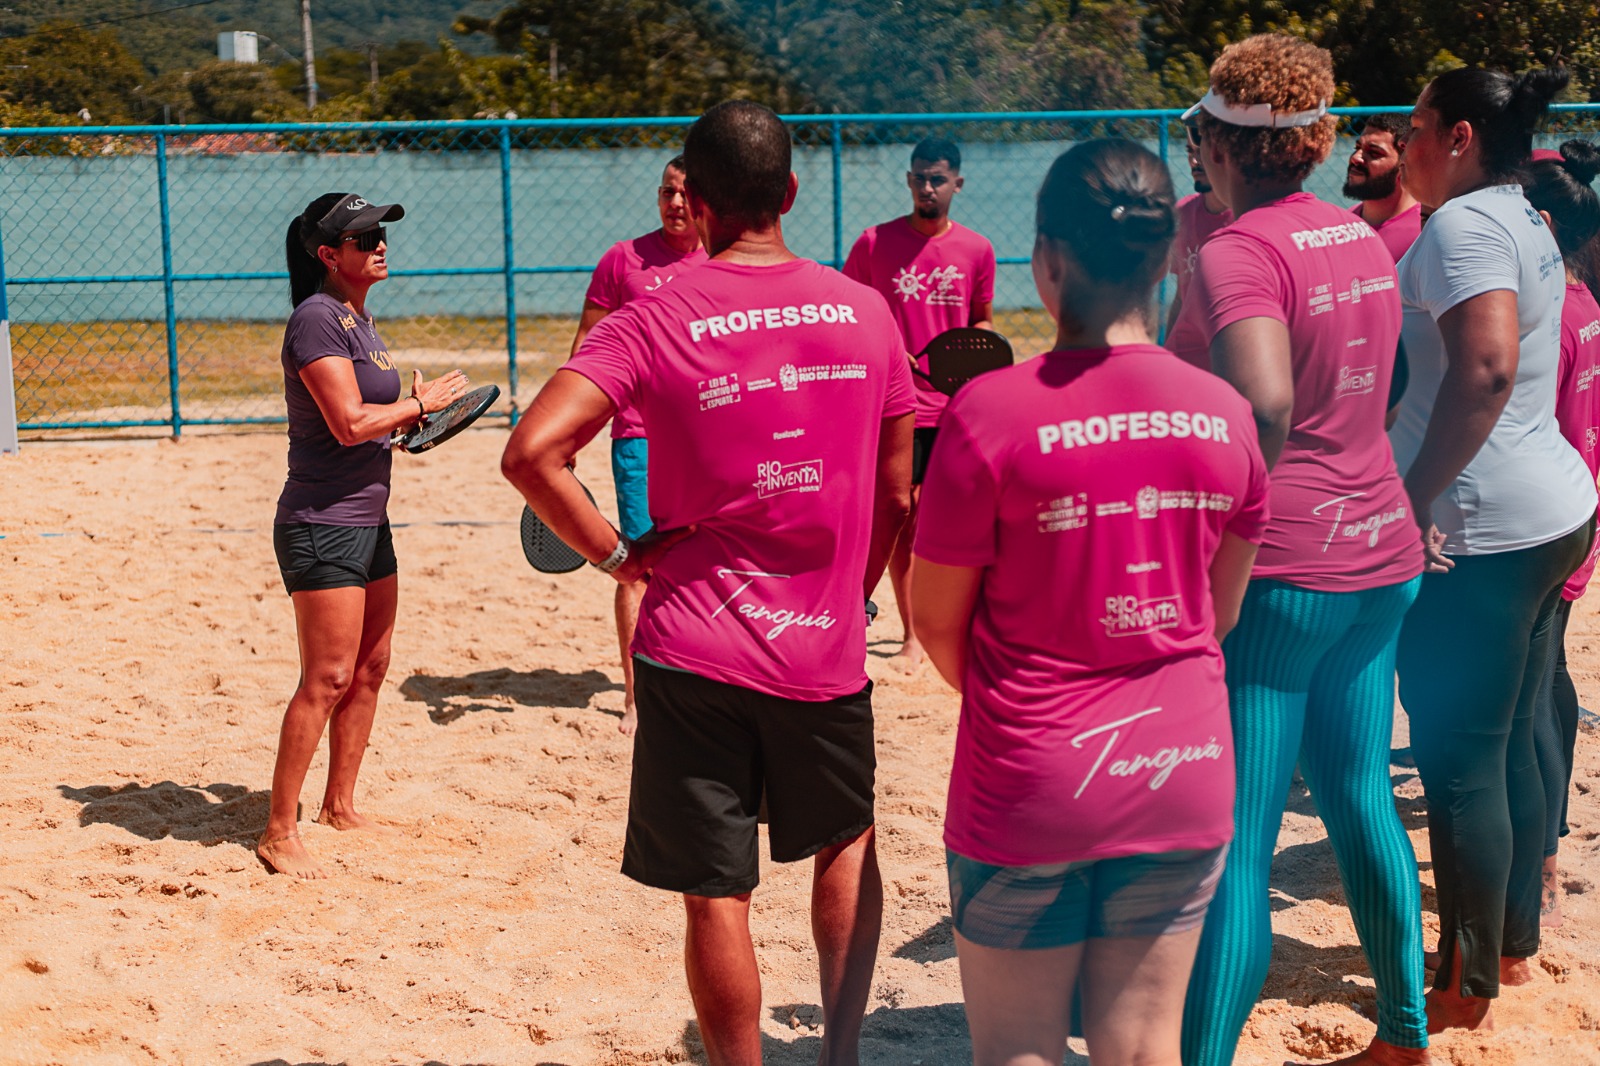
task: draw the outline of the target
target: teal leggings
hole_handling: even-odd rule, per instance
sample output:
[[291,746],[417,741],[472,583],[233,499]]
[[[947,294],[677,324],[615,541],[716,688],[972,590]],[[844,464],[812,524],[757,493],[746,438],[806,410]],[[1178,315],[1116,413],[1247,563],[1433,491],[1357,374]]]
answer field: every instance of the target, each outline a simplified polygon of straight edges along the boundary
[[1225,1066],[1232,1061],[1239,1035],[1264,985],[1273,949],[1268,875],[1297,757],[1329,836],[1358,934],[1377,986],[1378,1038],[1403,1048],[1426,1048],[1420,890],[1415,855],[1395,807],[1389,771],[1394,702],[1395,648],[1400,625],[1419,588],[1420,579],[1354,593],[1323,593],[1267,579],[1250,582],[1238,625],[1224,643],[1237,769],[1235,835],[1217,893],[1208,914],[1189,987],[1183,1023],[1184,1066]]

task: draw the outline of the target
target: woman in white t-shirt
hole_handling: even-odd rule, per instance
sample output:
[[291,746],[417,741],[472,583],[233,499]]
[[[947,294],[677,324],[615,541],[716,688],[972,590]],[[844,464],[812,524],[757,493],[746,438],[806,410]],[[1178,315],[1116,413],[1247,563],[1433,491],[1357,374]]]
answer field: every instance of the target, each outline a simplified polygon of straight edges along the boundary
[[1561,435],[1555,416],[1560,320],[1565,287],[1562,257],[1547,225],[1526,199],[1515,175],[1530,157],[1532,131],[1567,78],[1563,71],[1535,71],[1520,76],[1462,68],[1435,78],[1417,102],[1403,164],[1406,186],[1433,214],[1399,269],[1413,379],[1395,435],[1413,511],[1420,516],[1429,571],[1401,632],[1397,658],[1401,699],[1411,718],[1412,745],[1426,795],[1440,922],[1440,968],[1428,1005],[1430,1030],[1486,1027],[1500,985],[1531,979],[1529,960],[1537,953],[1545,800],[1534,750],[1533,713],[1561,585],[1583,560],[1593,533],[1597,492],[1581,457]]

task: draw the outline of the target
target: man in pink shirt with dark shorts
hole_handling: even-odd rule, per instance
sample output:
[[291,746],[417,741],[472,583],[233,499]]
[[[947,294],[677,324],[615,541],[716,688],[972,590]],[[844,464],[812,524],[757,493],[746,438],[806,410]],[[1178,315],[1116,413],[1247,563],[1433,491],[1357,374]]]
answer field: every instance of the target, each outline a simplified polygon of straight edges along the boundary
[[[869,228],[857,239],[844,265],[844,275],[878,290],[887,300],[909,353],[914,357],[938,334],[959,327],[991,328],[996,260],[991,242],[948,217],[953,199],[963,187],[960,147],[949,141],[929,136],[914,147],[906,182],[912,194],[913,212]],[[949,399],[920,377],[916,379],[915,445],[912,474],[912,514],[888,564],[906,640],[898,656],[911,665],[921,661],[924,652],[914,633],[910,609],[910,564],[918,493],[936,437],[939,419]]]
[[[855,1063],[881,926],[882,886],[874,847],[872,689],[865,672],[866,597],[880,578],[908,509],[913,407],[910,369],[890,310],[878,294],[786,249],[780,219],[796,197],[788,132],[770,109],[738,100],[713,107],[689,129],[684,152],[690,208],[711,258],[665,289],[605,317],[537,398],[507,444],[502,470],[556,534],[620,583],[651,574],[633,644],[639,711],[623,872],[644,884],[683,894],[687,913],[686,970],[702,1038],[711,1063],[760,1063],[760,978],[748,923],[750,895],[758,880],[758,824],[764,808],[775,862],[814,858],[812,927],[821,965],[822,1062]],[[652,444],[651,509],[658,528],[635,540],[611,528],[566,468],[569,460],[624,405],[636,406]]]
[[[675,157],[665,165],[656,195],[661,228],[636,238],[615,243],[601,258],[589,284],[570,352],[575,354],[588,334],[601,319],[630,301],[650,295],[707,258],[688,210],[682,156]],[[634,408],[619,408],[612,420],[612,465],[621,531],[630,538],[638,539],[652,527],[647,493],[648,443],[642,422]],[[625,687],[625,707],[619,730],[630,737],[635,731],[637,716],[630,648],[646,581],[617,585],[615,609]]]

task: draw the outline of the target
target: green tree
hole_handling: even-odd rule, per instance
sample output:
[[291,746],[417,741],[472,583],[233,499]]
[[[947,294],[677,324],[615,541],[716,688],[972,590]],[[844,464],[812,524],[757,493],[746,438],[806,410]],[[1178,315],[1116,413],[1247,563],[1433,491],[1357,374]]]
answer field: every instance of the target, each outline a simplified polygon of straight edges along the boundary
[[[331,49],[318,54],[318,81],[321,98],[315,119],[328,121],[335,103],[342,118],[361,120],[434,120],[472,117],[473,103],[458,74],[456,57],[469,64],[472,58],[442,46],[433,47],[414,41],[407,41],[375,50],[379,78],[375,88],[371,81],[372,55],[365,50]],[[298,98],[303,95],[303,70],[298,63],[284,63],[272,68],[277,87]]]
[[490,18],[461,17],[455,24],[457,33],[486,35],[501,54],[480,58],[448,45],[447,50],[476,113],[495,114],[590,116],[693,114],[720,100],[735,97],[757,98],[779,110],[809,110],[808,95],[764,57],[726,17],[696,0],[594,0],[580,4],[540,0],[521,0]]
[[146,72],[111,32],[88,30],[73,22],[47,23],[26,36],[0,41],[0,95],[13,103],[71,116],[87,110],[93,124],[116,124],[130,121],[135,93]]
[[1146,6],[1133,0],[990,0],[974,4],[963,0],[795,0],[766,3],[749,0],[739,4],[740,24],[762,50],[813,95],[823,110],[912,112],[1038,108],[1050,109],[1142,106],[1161,102],[1160,82],[1146,62],[1140,24]]
[[1429,79],[1443,70],[1466,64],[1516,71],[1561,59],[1573,73],[1575,97],[1600,98],[1600,44],[1591,30],[1600,18],[1600,4],[1592,0],[1225,0],[1150,0],[1144,23],[1148,53],[1168,85],[1203,92],[1203,72],[1227,44],[1256,32],[1277,31],[1296,34],[1331,50],[1340,84],[1337,102],[1404,105],[1414,101]]

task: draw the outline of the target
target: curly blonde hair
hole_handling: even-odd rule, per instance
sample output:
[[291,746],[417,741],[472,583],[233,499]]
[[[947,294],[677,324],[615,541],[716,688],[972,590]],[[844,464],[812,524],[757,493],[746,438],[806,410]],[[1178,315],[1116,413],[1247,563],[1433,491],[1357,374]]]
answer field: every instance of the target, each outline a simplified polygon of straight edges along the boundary
[[[1309,111],[1332,100],[1335,85],[1330,52],[1297,38],[1276,34],[1259,34],[1228,46],[1210,68],[1210,85],[1229,105],[1271,104],[1275,111]],[[1218,119],[1203,110],[1198,114],[1202,138],[1214,139],[1249,181],[1300,181],[1329,156],[1335,140],[1337,120],[1330,115],[1310,126],[1278,129],[1236,126]]]

